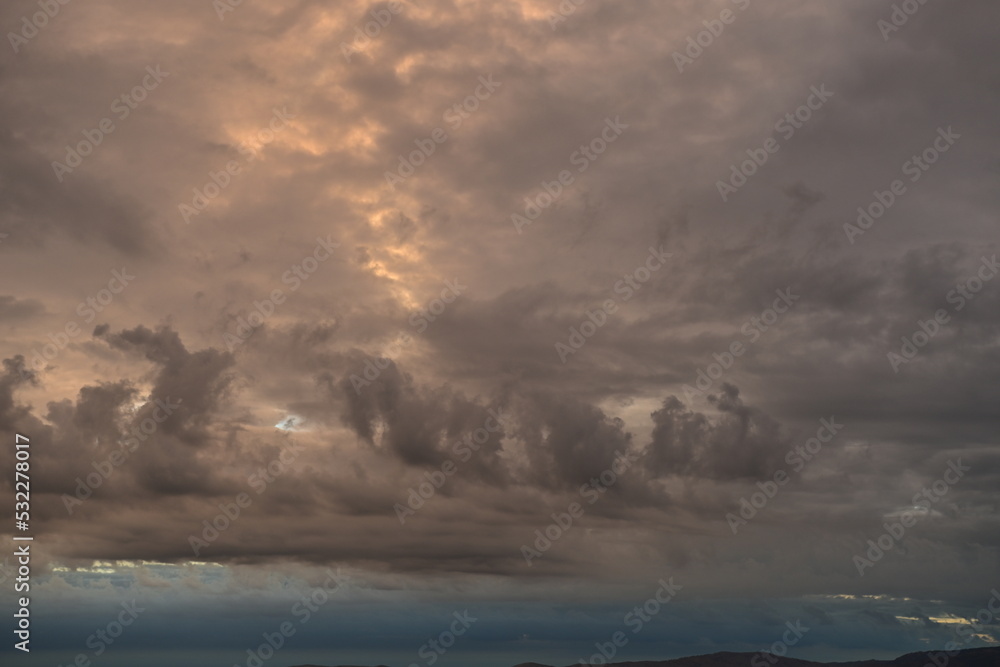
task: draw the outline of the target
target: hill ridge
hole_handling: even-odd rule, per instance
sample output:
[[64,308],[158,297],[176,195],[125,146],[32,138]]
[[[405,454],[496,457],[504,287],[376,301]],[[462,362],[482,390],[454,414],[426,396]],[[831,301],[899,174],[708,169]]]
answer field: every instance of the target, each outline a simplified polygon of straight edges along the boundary
[[[774,657],[774,661],[760,657],[760,652],[722,652],[657,661],[628,661],[608,663],[606,667],[870,667],[924,667],[927,663],[934,664],[929,658],[929,654],[940,654],[946,662],[940,667],[1000,667],[1000,647],[987,647],[962,650],[949,657],[941,649],[909,653],[890,660],[869,660],[846,662],[819,662],[783,657]],[[554,667],[542,663],[526,662],[511,667]],[[297,665],[296,667],[323,667],[318,665]],[[575,664],[565,667],[579,667]],[[359,667],[342,665],[340,667]],[[376,667],[388,667],[383,664]]]

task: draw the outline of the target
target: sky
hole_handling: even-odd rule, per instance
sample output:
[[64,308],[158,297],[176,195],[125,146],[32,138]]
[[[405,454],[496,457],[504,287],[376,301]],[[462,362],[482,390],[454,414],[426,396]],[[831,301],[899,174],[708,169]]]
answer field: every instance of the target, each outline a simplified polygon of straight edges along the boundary
[[0,9],[0,403],[4,502],[13,504],[18,434],[30,441],[28,530],[5,524],[2,599],[8,623],[20,607],[15,536],[30,535],[30,654],[16,649],[9,629],[0,654],[14,665],[175,665],[511,665],[528,660],[556,665],[766,649],[816,661],[884,658],[956,643],[969,648],[1000,644],[998,546],[1000,315],[997,244],[1000,72],[995,1],[646,0],[417,0],[400,2],[9,0]]

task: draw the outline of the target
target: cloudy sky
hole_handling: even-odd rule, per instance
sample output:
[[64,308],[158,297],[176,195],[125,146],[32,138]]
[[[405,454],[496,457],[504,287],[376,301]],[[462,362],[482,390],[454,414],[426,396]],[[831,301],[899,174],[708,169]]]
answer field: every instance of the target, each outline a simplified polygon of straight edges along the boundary
[[[523,661],[576,664],[621,630],[628,640],[617,660],[767,649],[796,621],[808,628],[790,654],[813,659],[888,657],[958,641],[969,648],[1000,643],[1000,625],[991,615],[970,626],[998,585],[1000,303],[997,258],[1000,72],[996,2],[761,0],[511,0],[410,0],[397,2],[10,0],[0,8],[0,329],[0,423],[4,500],[13,503],[15,433],[31,438],[32,655],[0,648],[23,665],[67,664],[82,654],[99,665],[244,665],[281,626],[292,630],[265,664],[511,665]],[[15,609],[13,556],[2,569],[4,609]],[[111,642],[92,638],[122,617],[131,623]]]

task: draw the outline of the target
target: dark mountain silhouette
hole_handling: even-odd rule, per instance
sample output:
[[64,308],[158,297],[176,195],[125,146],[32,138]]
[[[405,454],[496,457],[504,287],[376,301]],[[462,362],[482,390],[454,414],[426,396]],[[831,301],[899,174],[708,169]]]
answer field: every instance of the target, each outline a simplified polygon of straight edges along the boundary
[[981,648],[964,650],[951,657],[937,651],[910,653],[890,661],[881,661],[873,660],[843,663],[830,663],[825,667],[924,667],[928,664],[932,665],[936,664],[929,659],[928,654],[939,654],[938,661],[946,660],[946,664],[940,664],[940,667],[1000,667],[1000,648]]
[[[850,662],[824,663],[788,658],[772,658],[765,660],[757,653],[740,653],[726,652],[662,661],[622,662],[612,663],[606,667],[749,667],[755,658],[754,664],[762,666],[777,667],[922,667],[935,665],[928,656],[938,652],[929,651],[903,655],[893,660],[870,660]],[[937,658],[937,667],[1000,667],[1000,648],[966,649],[950,657],[941,652]],[[513,667],[552,667],[539,663],[529,662],[520,664]],[[299,667],[321,667],[316,665],[300,665]]]

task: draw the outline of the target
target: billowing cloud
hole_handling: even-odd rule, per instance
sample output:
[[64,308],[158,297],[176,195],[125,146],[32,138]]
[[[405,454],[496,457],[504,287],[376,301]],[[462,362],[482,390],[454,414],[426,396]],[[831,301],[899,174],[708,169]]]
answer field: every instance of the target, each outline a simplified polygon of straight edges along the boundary
[[[902,23],[892,2],[586,2],[435,0],[420,3],[184,2],[66,4],[32,33],[37,2],[4,4],[0,128],[0,431],[32,438],[32,519],[43,590],[81,610],[108,568],[146,592],[175,586],[181,607],[206,589],[235,600],[225,576],[261,592],[261,611],[283,597],[270,571],[313,582],[322,567],[348,568],[377,601],[468,600],[502,608],[490,637],[521,658],[569,664],[563,651],[611,628],[605,621],[663,576],[675,575],[693,604],[649,634],[650,656],[749,647],[799,612],[822,628],[805,641],[802,656],[862,659],[940,641],[948,614],[975,614],[996,578],[1000,288],[996,230],[996,2],[924,3]],[[735,639],[672,640],[672,627],[721,627],[728,599],[751,622],[725,626]],[[915,522],[878,560],[871,545],[905,515]],[[251,501],[212,539],[211,526],[242,494]],[[10,490],[13,460],[0,458],[1,487]],[[543,639],[530,638],[517,619],[533,618]]]

